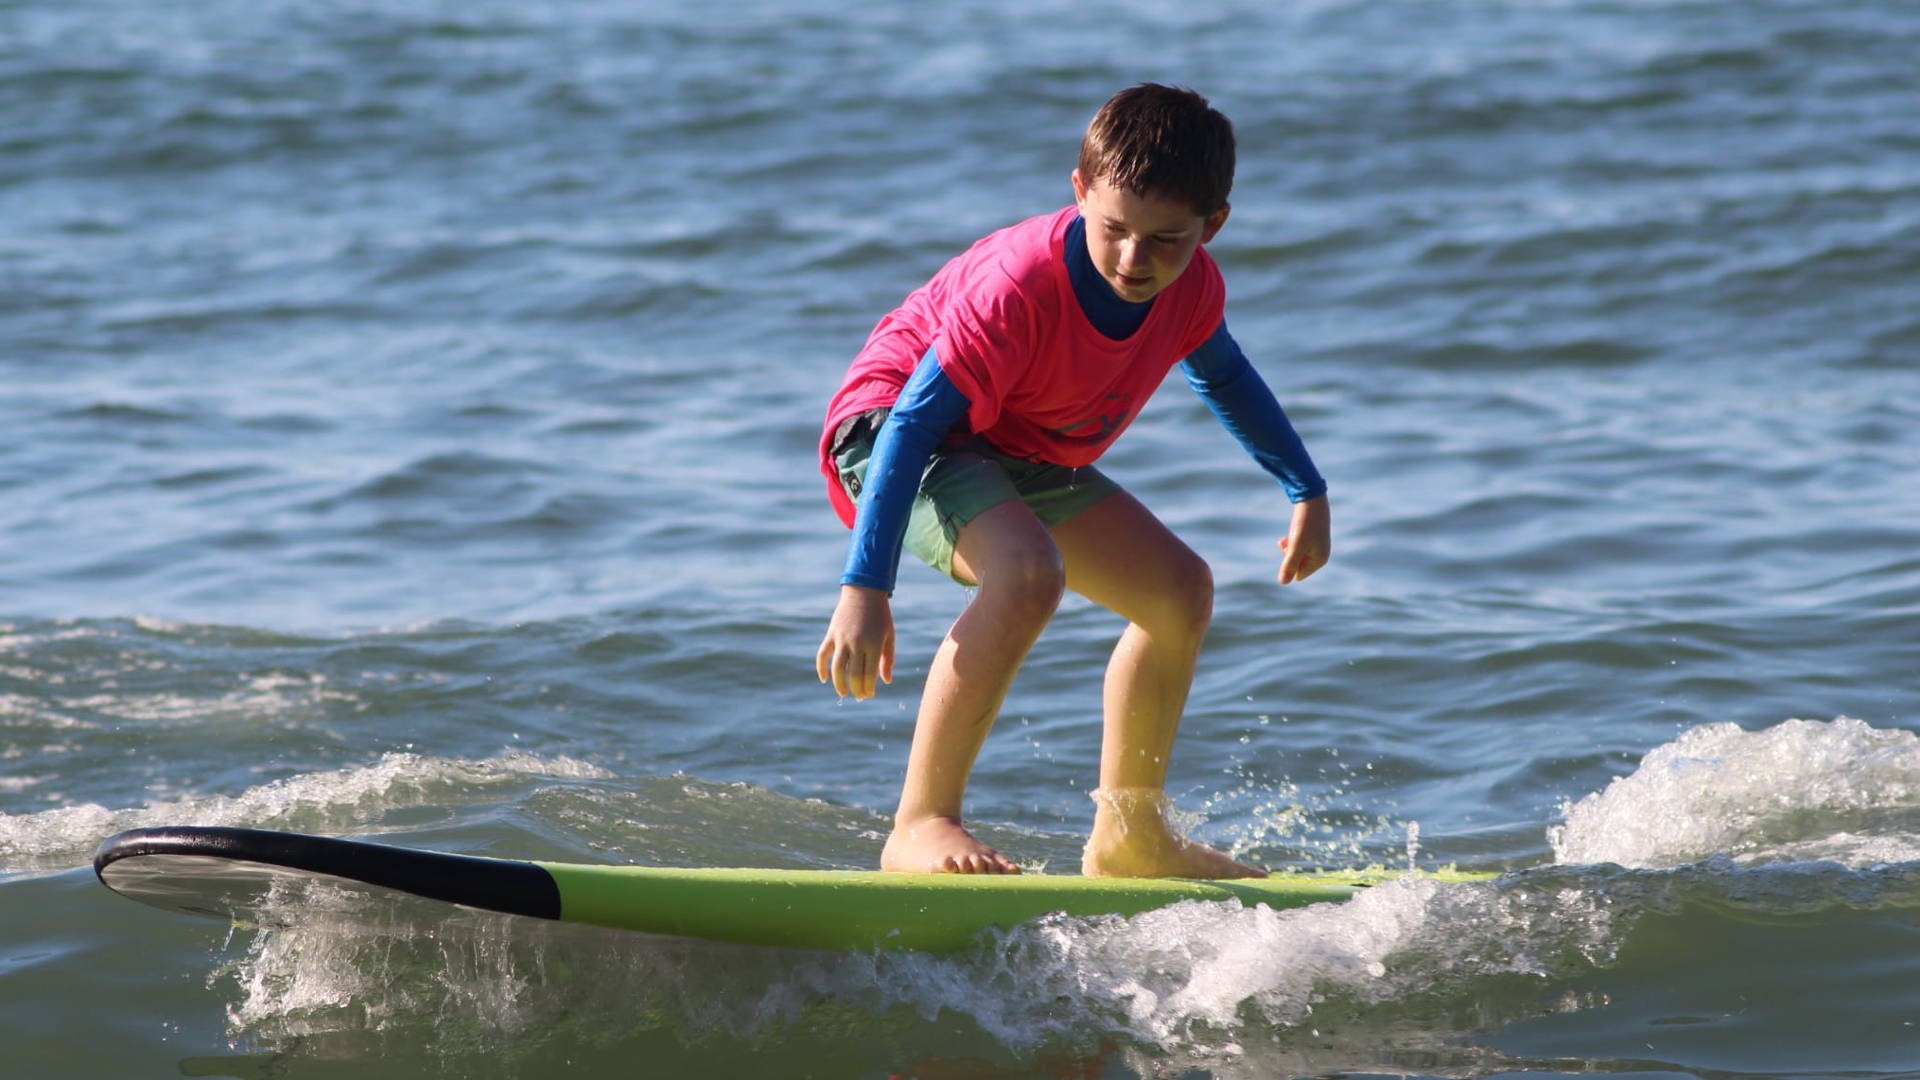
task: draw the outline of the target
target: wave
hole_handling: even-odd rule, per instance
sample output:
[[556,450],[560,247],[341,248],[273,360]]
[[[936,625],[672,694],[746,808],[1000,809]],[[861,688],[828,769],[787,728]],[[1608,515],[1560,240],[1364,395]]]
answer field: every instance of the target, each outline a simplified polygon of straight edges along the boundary
[[374,831],[395,810],[470,801],[486,791],[541,778],[602,779],[612,775],[596,766],[562,755],[545,757],[511,751],[486,759],[448,759],[403,752],[386,754],[371,764],[294,776],[244,790],[238,795],[190,795],[136,807],[112,808],[89,802],[31,814],[0,815],[0,874],[61,870],[88,859],[101,839],[130,828],[181,824],[259,827],[330,833]]
[[1822,860],[1853,868],[1920,860],[1920,735],[1905,730],[1876,728],[1844,716],[1829,723],[1794,720],[1754,733],[1727,722],[1694,728],[1646,755],[1633,773],[1563,808],[1566,821],[1547,834],[1557,860],[1564,864],[1612,863],[1633,867],[1667,867],[1723,855],[1747,863]]
[[[1684,985],[1707,997],[1737,992],[1757,999],[1857,977],[1855,953],[1920,900],[1920,864],[1861,873],[1828,868],[1745,868],[1723,860],[1666,871],[1547,867],[1476,885],[1409,879],[1379,885],[1348,902],[1286,911],[1192,902],[1130,918],[1046,919],[986,936],[957,956],[906,953],[828,954],[700,943],[468,913],[411,901],[372,906],[364,895],[289,895],[289,925],[245,939],[215,978],[237,992],[228,1012],[231,1034],[257,1046],[335,1044],[343,1054],[424,1053],[455,1075],[479,1060],[497,1063],[644,1051],[666,1061],[747,1053],[806,1063],[783,1076],[821,1069],[821,1054],[859,1057],[837,1074],[865,1075],[900,1066],[900,1047],[944,1047],[984,1075],[1025,1075],[1043,1062],[1076,1062],[1085,1075],[1164,1075],[1194,1068],[1222,1077],[1376,1071],[1484,1075],[1487,1066],[1521,1067],[1529,1060],[1480,1043],[1488,1032],[1524,1022],[1575,1026],[1616,1022],[1607,987],[1633,998]],[[1814,966],[1769,948],[1810,937],[1830,943],[1840,959]],[[1920,959],[1898,946],[1885,962],[1910,966]],[[1651,1026],[1678,1022],[1654,1010]],[[1766,1014],[1733,1022],[1764,1026]]]
[[[1529,1063],[1474,1040],[1516,1021],[1593,1013],[1622,978],[1634,992],[1694,984],[1705,994],[1765,992],[1775,982],[1855,977],[1851,959],[1818,970],[1771,956],[1770,943],[1816,937],[1853,952],[1920,904],[1920,844],[1906,831],[1920,769],[1920,738],[1845,718],[1825,724],[1794,720],[1754,733],[1723,724],[1697,728],[1648,754],[1636,772],[1567,808],[1567,822],[1549,832],[1558,861],[1476,884],[1407,877],[1370,888],[1349,902],[1289,910],[1190,902],[1128,918],[1049,918],[984,936],[958,955],[877,952],[837,955],[707,944],[485,916],[412,901],[373,906],[364,898],[290,896],[286,926],[250,939],[220,972],[239,992],[228,1017],[234,1034],[256,1041],[335,1039],[351,1053],[402,1045],[461,1065],[467,1055],[600,1054],[647,1045],[664,1054],[755,1052],[865,1054],[850,1073],[892,1066],[888,1047],[939,1044],[932,1032],[957,1032],[982,1067],[1022,1069],[1058,1059],[1149,1074],[1195,1067],[1223,1077],[1411,1067],[1437,1076]],[[763,791],[694,785],[727,816],[761,821]],[[1679,940],[1701,949],[1742,941],[1745,959],[1701,958],[1660,943]],[[604,831],[631,807],[595,800]],[[811,1042],[822,1023],[841,1034],[831,1049]]]

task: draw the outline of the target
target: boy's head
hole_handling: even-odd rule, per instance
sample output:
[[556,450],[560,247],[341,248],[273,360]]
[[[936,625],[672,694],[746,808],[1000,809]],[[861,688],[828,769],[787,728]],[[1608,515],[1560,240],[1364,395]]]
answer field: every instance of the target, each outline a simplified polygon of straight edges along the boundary
[[1086,224],[1086,246],[1096,270],[1121,300],[1146,302],[1180,277],[1201,245],[1211,240],[1226,220],[1235,159],[1233,131],[1227,119],[1193,91],[1145,83],[1122,92],[1108,101],[1090,123],[1071,179],[1079,211]]
[[1197,217],[1208,218],[1227,206],[1235,167],[1235,140],[1231,122],[1202,96],[1192,90],[1147,83],[1117,93],[1095,114],[1083,137],[1077,169],[1087,187],[1104,185],[1140,196],[1188,203]]

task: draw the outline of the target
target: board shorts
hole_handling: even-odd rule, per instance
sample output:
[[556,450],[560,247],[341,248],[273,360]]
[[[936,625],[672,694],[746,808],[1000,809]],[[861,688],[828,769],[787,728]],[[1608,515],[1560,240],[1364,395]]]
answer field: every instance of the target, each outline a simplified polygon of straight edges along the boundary
[[[961,528],[991,507],[1016,499],[1024,503],[1045,527],[1052,529],[1123,489],[1094,466],[1071,467],[1031,461],[1003,454],[977,435],[957,435],[938,445],[928,461],[908,521],[903,544],[905,550],[959,583],[970,587],[978,584],[957,576],[953,566],[954,546]],[[832,451],[839,482],[857,505],[877,435],[890,410],[877,408],[853,418],[837,433]]]

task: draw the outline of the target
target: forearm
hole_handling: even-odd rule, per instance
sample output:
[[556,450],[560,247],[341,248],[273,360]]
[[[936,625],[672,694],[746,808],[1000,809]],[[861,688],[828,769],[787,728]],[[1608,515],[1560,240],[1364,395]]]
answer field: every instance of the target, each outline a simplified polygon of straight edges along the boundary
[[895,582],[903,539],[922,475],[934,450],[966,410],[968,401],[945,377],[931,349],[910,378],[876,437],[862,489],[841,583],[891,592]]
[[877,435],[859,500],[853,532],[840,583],[874,589],[890,594],[894,586],[904,535],[921,474],[938,438],[929,438],[921,426],[896,420],[897,413],[890,416]]
[[1298,503],[1324,495],[1328,488],[1300,437],[1274,395],[1222,324],[1213,337],[1182,363],[1188,382],[1219,420],[1256,461],[1281,483],[1290,501]]

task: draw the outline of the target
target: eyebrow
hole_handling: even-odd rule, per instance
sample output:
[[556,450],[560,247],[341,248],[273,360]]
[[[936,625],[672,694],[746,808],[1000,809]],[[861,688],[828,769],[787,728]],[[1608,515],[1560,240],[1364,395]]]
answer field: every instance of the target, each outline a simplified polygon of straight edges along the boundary
[[[1156,228],[1145,231],[1152,235],[1183,235],[1190,230],[1190,226],[1182,225],[1183,226]],[[1103,216],[1102,221],[1105,228],[1126,230],[1127,226],[1124,221],[1110,216]]]

